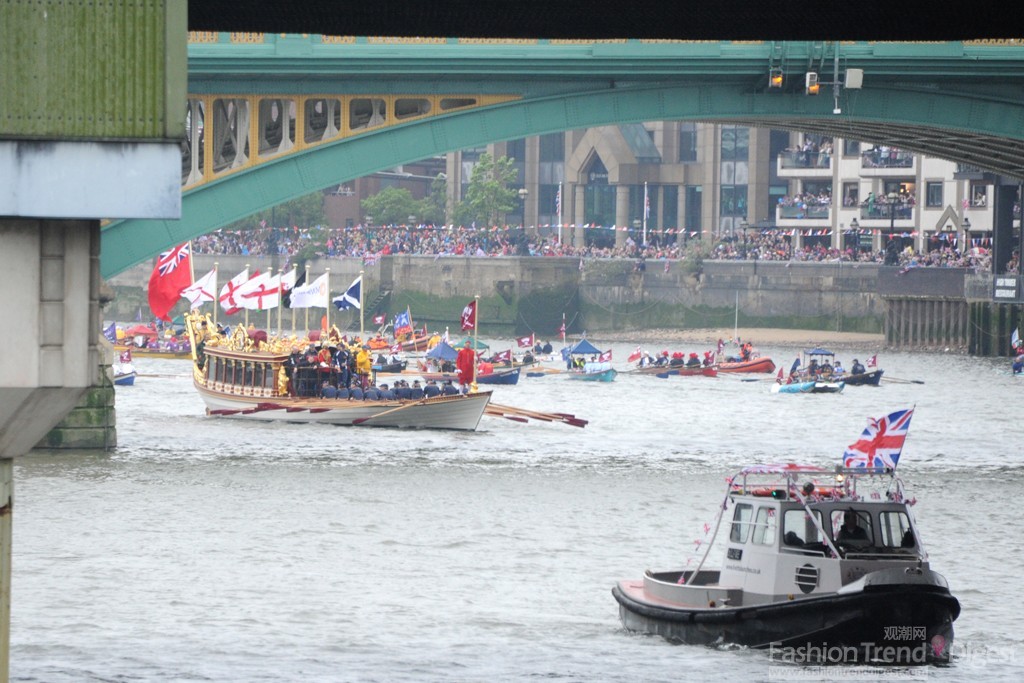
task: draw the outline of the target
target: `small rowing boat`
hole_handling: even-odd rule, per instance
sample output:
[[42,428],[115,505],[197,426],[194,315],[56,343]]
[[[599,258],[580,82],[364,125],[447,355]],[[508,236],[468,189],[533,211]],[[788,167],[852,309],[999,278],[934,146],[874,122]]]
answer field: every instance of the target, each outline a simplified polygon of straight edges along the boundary
[[770,373],[775,371],[776,366],[770,357],[756,357],[748,360],[730,361],[720,362],[714,366],[719,372],[732,373]]
[[819,381],[800,381],[789,383],[777,383],[772,385],[770,390],[772,394],[783,393],[838,393],[842,391],[845,385],[843,381]]
[[[502,385],[514,385],[518,383],[521,373],[521,367],[495,369],[487,374],[477,374],[475,380],[477,384]],[[434,380],[432,381],[443,382],[450,381],[456,384],[459,384],[459,374],[452,372],[431,372],[427,371],[418,373],[418,376],[427,381]]]

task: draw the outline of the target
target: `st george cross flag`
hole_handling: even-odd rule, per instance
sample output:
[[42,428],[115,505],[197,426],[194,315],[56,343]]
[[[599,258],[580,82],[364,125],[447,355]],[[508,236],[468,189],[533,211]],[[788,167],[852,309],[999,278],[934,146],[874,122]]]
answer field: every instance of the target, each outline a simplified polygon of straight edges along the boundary
[[523,337],[517,338],[517,344],[519,348],[532,348],[535,344],[535,339],[532,333],[530,335]]
[[181,296],[189,300],[190,304],[190,309],[195,309],[205,302],[215,300],[216,280],[216,269],[213,269],[201,278],[185,289],[181,292]]
[[340,310],[354,309],[361,309],[361,295],[362,275],[359,275],[348,288],[345,293],[333,299],[334,305]]
[[477,319],[477,303],[475,299],[469,302],[464,308],[461,315],[461,328],[463,331],[476,329]]
[[638,345],[635,350],[627,359],[628,362],[635,362],[641,359],[643,354],[641,347]]
[[329,304],[328,281],[328,274],[325,273],[309,284],[301,285],[296,285],[293,289],[290,296],[291,300],[291,308],[308,308],[313,307],[326,308]]
[[219,295],[220,304],[225,311],[225,315],[232,315],[242,309],[236,295],[238,288],[249,280],[249,272],[247,267],[227,283],[221,289]]
[[895,469],[897,465],[910,425],[913,409],[906,409],[891,413],[879,419],[869,418],[869,423],[857,441],[847,447],[844,453],[844,467],[851,468]]
[[876,367],[877,365],[877,354],[876,354],[867,359],[866,364],[867,367]]
[[386,314],[380,314],[375,316],[374,316],[372,320],[374,325],[383,325],[386,320]]
[[272,277],[269,271],[267,273],[257,274],[237,290],[236,298],[239,300],[241,308],[260,311],[271,309],[279,306],[280,294],[279,276]]
[[174,307],[182,291],[191,284],[191,264],[190,243],[186,242],[165,252],[161,253],[150,277],[148,291],[148,299],[151,310],[156,317],[169,322],[168,312]]
[[599,362],[610,362],[612,359],[612,350],[610,349],[602,353],[601,353],[598,359]]

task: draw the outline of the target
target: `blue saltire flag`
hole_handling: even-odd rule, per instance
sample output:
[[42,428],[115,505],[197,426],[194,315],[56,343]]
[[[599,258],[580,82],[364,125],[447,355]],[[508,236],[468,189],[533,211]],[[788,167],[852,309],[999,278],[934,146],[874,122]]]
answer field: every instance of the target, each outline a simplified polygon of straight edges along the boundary
[[411,317],[408,311],[405,312],[402,312],[395,315],[394,324],[394,330],[396,334],[404,332],[412,332]]
[[109,326],[105,328],[102,332],[105,338],[112,343],[116,342],[116,323],[111,322]]
[[891,413],[879,419],[869,418],[869,423],[857,441],[846,448],[843,461],[846,468],[868,468],[880,470],[894,470],[897,465],[909,428],[914,409],[906,409]]
[[354,308],[358,309],[361,308],[361,293],[362,275],[359,275],[353,282],[343,295],[336,297],[332,300],[335,306],[340,310],[345,310]]

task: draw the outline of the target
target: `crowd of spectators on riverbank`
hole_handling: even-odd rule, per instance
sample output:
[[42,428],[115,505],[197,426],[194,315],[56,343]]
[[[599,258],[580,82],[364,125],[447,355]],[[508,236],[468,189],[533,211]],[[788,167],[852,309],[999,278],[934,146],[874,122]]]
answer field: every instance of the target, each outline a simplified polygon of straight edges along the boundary
[[[673,234],[667,237],[656,234],[644,249],[630,235],[621,246],[572,246],[559,242],[556,232],[545,236],[529,236],[521,229],[483,230],[474,228],[383,226],[356,229],[327,229],[323,230],[258,228],[238,231],[220,230],[194,239],[193,248],[196,254],[279,255],[293,259],[306,247],[312,247],[309,256],[336,258],[361,258],[370,263],[381,256],[396,254],[491,257],[514,256],[549,256],[606,259],[674,260],[684,258],[696,249],[692,236]],[[830,246],[831,236],[805,237],[803,246],[793,247],[796,238],[787,231],[766,231],[721,240],[703,258],[713,260],[739,260],[885,263],[887,256],[886,248],[876,251],[854,247],[838,248]],[[991,272],[991,257],[988,249],[974,248],[965,253],[945,242],[938,243],[927,253],[918,253],[901,242],[889,255],[890,264],[906,267],[950,267],[973,268],[980,272]]]

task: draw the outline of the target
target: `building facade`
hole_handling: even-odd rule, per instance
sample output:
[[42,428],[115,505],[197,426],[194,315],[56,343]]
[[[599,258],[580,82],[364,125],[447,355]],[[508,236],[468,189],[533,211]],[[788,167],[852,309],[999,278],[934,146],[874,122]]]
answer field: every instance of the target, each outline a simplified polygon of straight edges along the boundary
[[[819,245],[840,249],[879,250],[895,238],[900,246],[926,252],[941,248],[990,248],[994,222],[992,175],[880,144],[817,135],[731,125],[665,121],[575,130],[504,142],[448,154],[446,168],[450,204],[460,200],[469,182],[474,164],[482,152],[513,158],[519,170],[519,206],[505,218],[508,224],[523,225],[541,237],[560,238],[571,244],[622,245],[627,239],[654,244],[699,238],[707,240],[737,239],[752,230],[779,232],[794,247]],[[1014,214],[1014,225],[1019,226],[1019,201]]]

